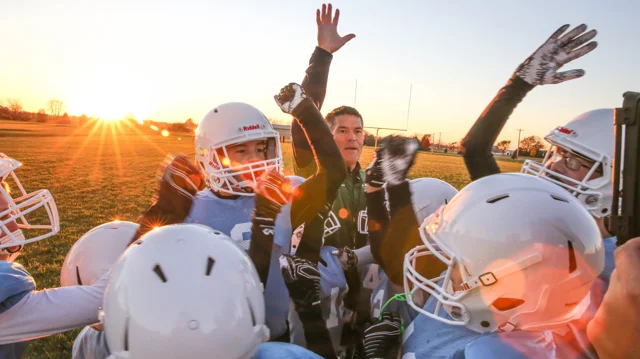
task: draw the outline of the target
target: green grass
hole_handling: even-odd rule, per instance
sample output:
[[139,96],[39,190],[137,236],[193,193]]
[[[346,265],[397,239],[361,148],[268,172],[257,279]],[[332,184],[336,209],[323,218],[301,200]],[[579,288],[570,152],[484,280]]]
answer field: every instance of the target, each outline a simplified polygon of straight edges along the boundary
[[[154,190],[156,170],[167,153],[184,153],[190,156],[194,154],[192,134],[173,134],[166,138],[151,130],[141,130],[115,123],[103,122],[80,128],[70,126],[0,121],[0,151],[22,162],[24,166],[16,172],[28,191],[43,188],[49,189],[54,197],[61,217],[61,232],[54,237],[29,245],[19,260],[33,275],[39,289],[59,286],[60,267],[68,250],[77,239],[90,229],[100,224],[116,219],[134,221],[148,205]],[[443,155],[419,152],[409,177],[435,177],[448,182],[460,190],[469,180],[462,158],[456,155]],[[30,342],[25,358],[69,358],[73,342],[78,330]],[[521,161],[498,161],[503,171],[519,171]],[[291,172],[291,144],[283,144],[285,167]],[[365,148],[361,162],[364,167],[371,161],[373,148]]]

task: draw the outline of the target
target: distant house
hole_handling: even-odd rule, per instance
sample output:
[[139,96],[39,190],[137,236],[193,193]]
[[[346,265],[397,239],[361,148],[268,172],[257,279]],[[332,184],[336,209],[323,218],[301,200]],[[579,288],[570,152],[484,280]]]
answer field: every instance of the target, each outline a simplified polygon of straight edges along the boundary
[[272,124],[273,128],[280,134],[280,138],[281,142],[291,141],[291,129],[290,125],[288,125]]

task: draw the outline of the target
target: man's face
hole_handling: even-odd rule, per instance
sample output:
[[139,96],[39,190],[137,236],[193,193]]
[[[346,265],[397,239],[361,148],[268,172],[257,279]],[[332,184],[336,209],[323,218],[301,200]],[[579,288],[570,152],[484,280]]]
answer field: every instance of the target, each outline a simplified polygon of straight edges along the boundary
[[[585,179],[595,162],[591,160],[578,155],[561,147],[554,146],[549,150],[552,151],[548,161],[545,164],[545,168],[577,181],[581,182]],[[602,176],[602,168],[599,168],[590,176],[589,180],[595,179]],[[569,185],[575,185],[574,183],[558,178],[558,179]]]
[[364,131],[362,125],[362,121],[358,116],[347,114],[335,116],[335,123],[332,129],[335,142],[341,153],[345,163],[349,169],[353,169],[356,164],[359,160],[361,155],[364,141]]

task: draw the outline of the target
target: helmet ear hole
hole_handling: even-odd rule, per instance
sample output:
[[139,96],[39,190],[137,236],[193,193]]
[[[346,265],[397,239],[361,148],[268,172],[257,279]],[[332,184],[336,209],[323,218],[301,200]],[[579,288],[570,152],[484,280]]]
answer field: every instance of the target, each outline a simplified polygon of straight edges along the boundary
[[491,305],[500,311],[506,311],[514,309],[525,303],[525,301],[521,299],[513,298],[506,298],[502,297],[495,300]]

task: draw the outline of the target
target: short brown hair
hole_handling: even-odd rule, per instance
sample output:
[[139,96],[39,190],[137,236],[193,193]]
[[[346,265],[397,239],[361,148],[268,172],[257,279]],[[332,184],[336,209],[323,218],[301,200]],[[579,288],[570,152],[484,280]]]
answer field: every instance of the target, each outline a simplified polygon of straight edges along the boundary
[[352,115],[360,118],[362,126],[364,126],[363,119],[360,113],[355,108],[348,106],[343,105],[334,109],[325,116],[325,120],[328,122],[329,128],[333,130],[335,123],[335,117],[342,115]]

